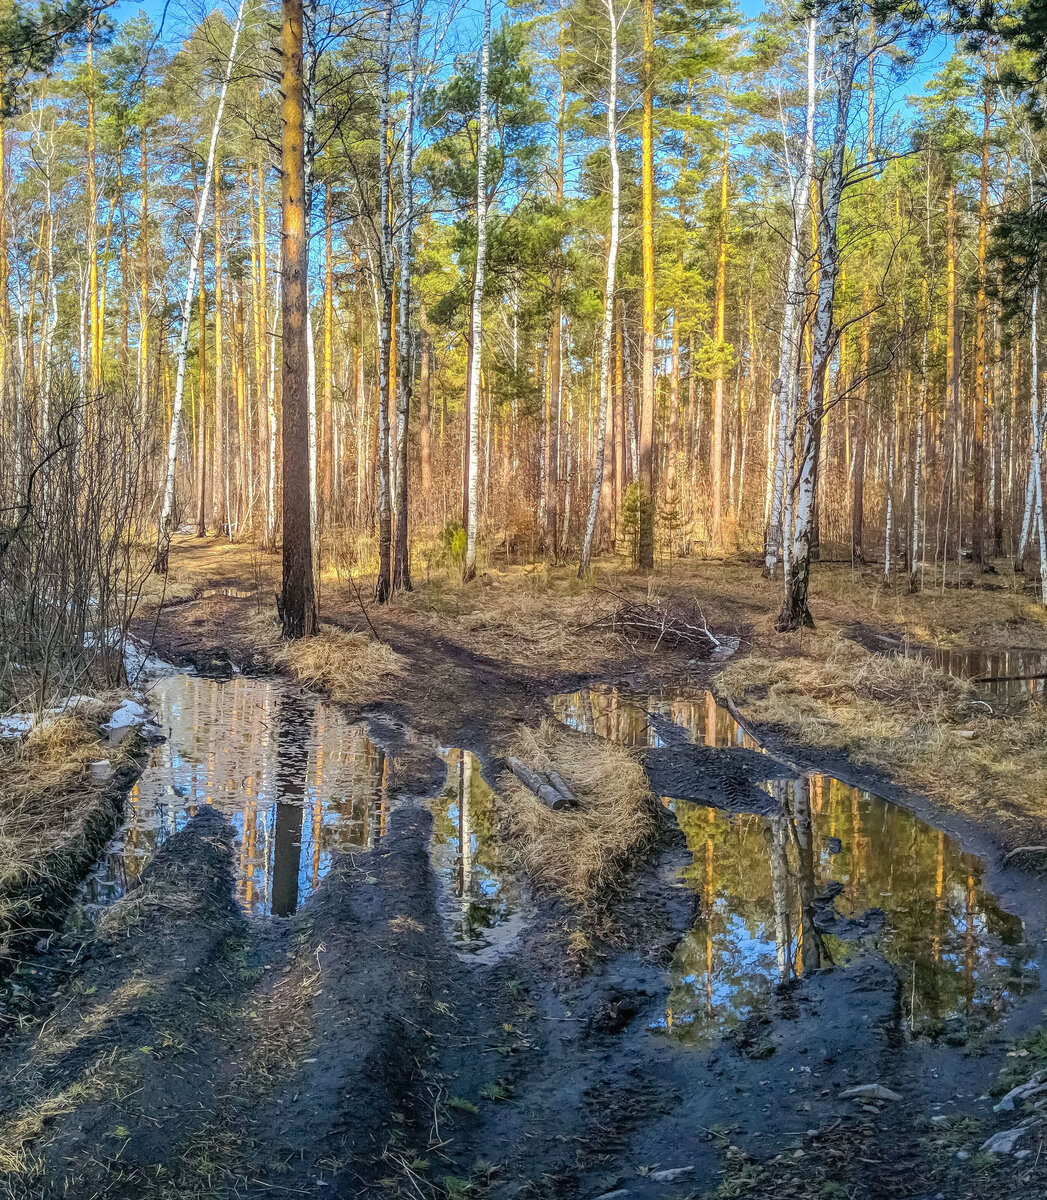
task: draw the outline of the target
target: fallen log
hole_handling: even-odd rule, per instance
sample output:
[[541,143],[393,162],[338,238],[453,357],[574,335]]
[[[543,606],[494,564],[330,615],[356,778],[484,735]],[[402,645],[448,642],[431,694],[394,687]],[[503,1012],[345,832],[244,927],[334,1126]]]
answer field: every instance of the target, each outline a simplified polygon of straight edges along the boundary
[[547,772],[549,780],[555,789],[568,803],[572,805],[576,804],[576,798],[557,771],[551,769]]
[[574,805],[575,799],[561,779],[562,791],[552,783],[544,780],[540,774],[530,768],[519,759],[511,756],[507,760],[511,771],[532,793],[552,810],[557,811]]

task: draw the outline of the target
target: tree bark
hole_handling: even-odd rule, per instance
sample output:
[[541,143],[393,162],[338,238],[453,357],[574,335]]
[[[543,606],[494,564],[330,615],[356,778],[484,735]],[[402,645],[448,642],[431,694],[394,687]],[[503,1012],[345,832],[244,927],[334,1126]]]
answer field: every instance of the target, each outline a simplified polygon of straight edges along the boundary
[[464,577],[468,581],[476,576],[477,551],[480,395],[482,344],[482,306],[485,272],[487,224],[487,164],[489,133],[488,89],[491,28],[491,0],[485,0],[481,51],[478,122],[476,222],[477,246],[470,320],[470,354],[467,395],[468,415],[468,481],[466,534],[467,540]]
[[620,172],[617,141],[618,28],[614,0],[605,0],[609,23],[610,46],[607,115],[608,148],[611,171],[611,221],[606,268],[604,304],[600,352],[599,407],[595,445],[594,478],[578,574],[581,579],[589,572],[604,479],[605,453],[606,440],[604,434],[607,423],[610,387],[611,351],[615,297],[616,265],[620,234]]
[[217,108],[211,135],[203,182],[197,206],[193,242],[191,248],[185,295],[181,307],[181,325],[177,352],[175,385],[167,450],[166,473],[154,570],[160,573],[167,572],[174,501],[177,452],[183,403],[190,317],[200,259],[203,231],[214,171],[214,163],[229,83],[235,63],[237,47],[242,26],[245,0],[240,0],[234,25],[229,53],[219,93]]
[[283,263],[281,277],[282,304],[283,528],[283,583],[280,608],[284,637],[303,638],[316,632],[317,620],[313,566],[310,491],[310,451],[307,313],[308,299],[308,240],[306,234],[303,56],[303,0],[283,0],[282,57],[282,139],[281,143]]

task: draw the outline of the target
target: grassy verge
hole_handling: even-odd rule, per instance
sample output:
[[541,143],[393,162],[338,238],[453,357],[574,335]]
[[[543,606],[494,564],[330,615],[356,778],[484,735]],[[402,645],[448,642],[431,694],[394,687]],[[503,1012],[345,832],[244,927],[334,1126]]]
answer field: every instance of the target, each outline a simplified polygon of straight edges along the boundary
[[[0,970],[31,940],[48,930],[57,912],[66,904],[119,819],[121,793],[133,766],[127,751],[102,746],[97,721],[80,715],[66,715],[34,729],[21,743],[0,753],[0,772],[4,776],[3,800],[0,806]],[[115,773],[104,779],[92,777],[90,763],[108,758]]]
[[869,765],[925,792],[943,808],[988,827],[1005,849],[1047,842],[1047,708],[1038,702],[1011,705],[998,714],[979,698],[971,684],[938,671],[925,661],[870,653],[834,632],[825,632],[771,647],[758,644],[751,655],[726,667],[718,681],[754,722],[771,727],[792,743],[840,750],[857,763]]

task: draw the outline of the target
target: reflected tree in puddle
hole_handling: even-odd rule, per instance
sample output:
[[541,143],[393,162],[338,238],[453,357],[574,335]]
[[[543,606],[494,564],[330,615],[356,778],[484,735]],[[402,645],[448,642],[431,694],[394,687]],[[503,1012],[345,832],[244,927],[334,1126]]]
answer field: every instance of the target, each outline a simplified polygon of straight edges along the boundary
[[[858,954],[876,950],[894,965],[899,976],[904,1024],[912,1036],[965,1038],[1001,1019],[1016,998],[1039,988],[1037,948],[1026,943],[1021,921],[1004,911],[984,885],[981,864],[940,831],[900,807],[827,775],[768,780],[756,785],[774,799],[768,815],[738,814],[668,797],[693,859],[679,881],[700,895],[700,917],[678,946],[671,968],[665,1015],[654,1027],[699,1044],[708,1043],[771,1001],[777,986],[820,969],[845,965]],[[609,687],[554,698],[554,711],[566,723],[629,745],[658,747],[677,737],[675,726],[687,739],[710,747],[758,749],[709,693],[685,690],[649,694]]]
[[442,883],[444,910],[454,942],[463,952],[491,956],[516,934],[522,920],[523,900],[518,886],[499,858],[498,820],[494,793],[483,777],[480,763],[470,751],[456,748],[440,752],[448,767],[446,785],[432,802],[434,821],[429,857]]
[[133,886],[157,848],[205,805],[215,806],[236,828],[236,885],[239,902],[248,913],[288,915],[317,888],[338,851],[369,848],[384,832],[387,813],[387,766],[384,752],[333,708],[311,696],[272,681],[239,677],[223,682],[182,675],[158,681],[149,698],[168,740],[158,746],[129,797],[127,821],[88,882],[84,900],[85,911],[111,902]]

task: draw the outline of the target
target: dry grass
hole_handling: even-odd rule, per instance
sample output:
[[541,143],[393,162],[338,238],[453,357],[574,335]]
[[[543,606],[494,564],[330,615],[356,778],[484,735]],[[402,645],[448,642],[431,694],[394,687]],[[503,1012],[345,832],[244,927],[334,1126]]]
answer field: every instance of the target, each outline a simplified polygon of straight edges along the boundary
[[728,666],[718,680],[752,721],[779,729],[790,742],[840,749],[857,763],[868,764],[922,790],[945,808],[987,827],[1004,847],[1047,843],[1047,708],[1036,701],[1002,713],[991,711],[968,682],[951,677],[916,659],[874,655],[834,634],[807,636],[803,653],[774,657],[761,651]]
[[117,767],[122,751],[102,747],[96,721],[72,713],[35,728],[18,747],[5,751],[0,761],[3,784],[0,808],[0,960],[7,954],[13,940],[30,934],[50,894],[75,884],[91,860],[112,819],[113,806],[108,783],[90,778],[89,763],[106,758]]
[[407,670],[407,661],[385,644],[363,635],[328,626],[314,637],[291,642],[284,641],[276,624],[265,615],[257,614],[248,623],[251,638],[274,668],[286,673],[304,686],[323,692],[338,703],[358,704],[383,698]]
[[500,803],[503,809],[510,852],[539,889],[557,895],[579,911],[595,908],[613,892],[630,860],[654,839],[657,827],[655,801],[639,762],[624,748],[602,740],[576,734],[547,720],[535,731],[524,728],[506,751],[538,770],[556,769],[574,793],[578,808],[553,812],[507,771],[499,780]]

